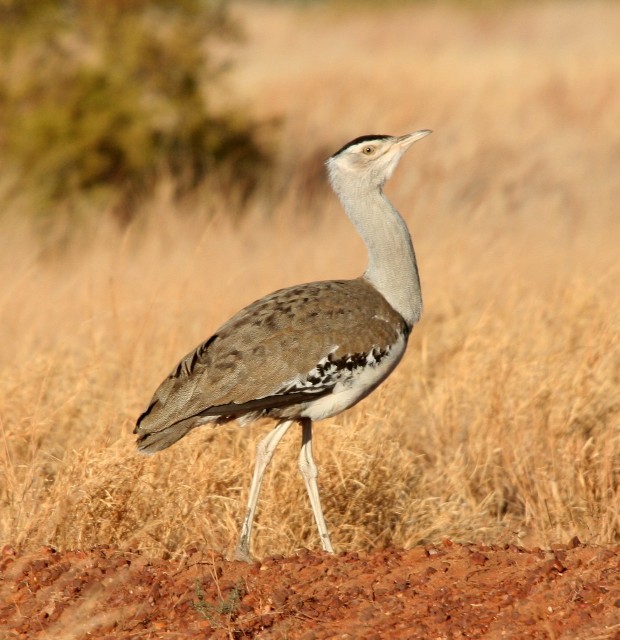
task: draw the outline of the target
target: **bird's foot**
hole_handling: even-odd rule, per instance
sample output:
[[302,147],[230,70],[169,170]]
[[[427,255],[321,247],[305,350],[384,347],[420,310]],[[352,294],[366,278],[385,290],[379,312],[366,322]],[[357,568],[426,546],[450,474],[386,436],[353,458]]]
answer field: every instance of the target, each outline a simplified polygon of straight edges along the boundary
[[250,553],[248,548],[240,545],[236,549],[234,555],[234,560],[248,563],[252,563],[256,561],[256,559]]

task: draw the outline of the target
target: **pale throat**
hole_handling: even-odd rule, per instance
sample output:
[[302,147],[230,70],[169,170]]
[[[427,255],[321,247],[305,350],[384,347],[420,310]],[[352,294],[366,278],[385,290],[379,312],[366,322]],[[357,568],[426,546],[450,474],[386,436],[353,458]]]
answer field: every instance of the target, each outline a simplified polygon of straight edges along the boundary
[[376,188],[359,188],[351,190],[345,189],[346,195],[337,188],[338,195],[348,216],[366,245],[368,252],[368,264],[364,276],[384,297],[388,302],[405,320],[410,327],[419,320],[422,309],[422,301],[419,277],[413,245],[406,223],[381,190]]

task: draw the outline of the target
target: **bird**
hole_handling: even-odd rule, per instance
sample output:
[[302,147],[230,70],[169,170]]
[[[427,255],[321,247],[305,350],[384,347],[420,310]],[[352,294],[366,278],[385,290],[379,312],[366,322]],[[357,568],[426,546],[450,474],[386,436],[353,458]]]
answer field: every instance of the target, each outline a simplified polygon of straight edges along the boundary
[[344,210],[366,247],[368,256],[367,269],[356,279],[312,282],[280,289],[250,304],[230,318],[204,342],[184,356],[156,390],[145,411],[139,416],[134,430],[139,451],[151,454],[167,448],[202,424],[220,425],[236,419],[241,425],[265,417],[276,420],[276,426],[258,443],[246,511],[234,557],[251,562],[250,547],[252,529],[264,473],[281,439],[294,423],[301,426],[301,448],[297,465],[306,487],[323,550],[334,553],[321,505],[317,481],[318,471],[312,452],[312,423],[337,415],[363,399],[391,374],[404,354],[412,328],[421,318],[422,298],[416,258],[408,226],[382,189],[410,145],[431,133],[426,129],[399,136],[365,134],[350,141],[326,160],[329,181]]

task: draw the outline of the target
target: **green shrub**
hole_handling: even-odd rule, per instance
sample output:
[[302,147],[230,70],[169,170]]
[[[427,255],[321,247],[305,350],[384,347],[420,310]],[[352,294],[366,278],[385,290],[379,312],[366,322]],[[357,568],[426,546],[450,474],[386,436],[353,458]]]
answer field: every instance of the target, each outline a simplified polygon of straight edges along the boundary
[[0,73],[0,142],[3,161],[16,177],[15,186],[21,193],[32,193],[47,210],[50,204],[87,201],[99,205],[113,205],[126,216],[135,197],[151,189],[158,175],[172,175],[178,195],[189,192],[209,176],[230,176],[234,168],[235,186],[246,197],[256,185],[261,172],[269,165],[269,158],[258,139],[259,126],[238,110],[214,110],[211,99],[222,91],[223,64],[216,64],[208,48],[215,38],[234,38],[239,35],[222,3],[197,0],[0,0],[0,53],[6,61]]

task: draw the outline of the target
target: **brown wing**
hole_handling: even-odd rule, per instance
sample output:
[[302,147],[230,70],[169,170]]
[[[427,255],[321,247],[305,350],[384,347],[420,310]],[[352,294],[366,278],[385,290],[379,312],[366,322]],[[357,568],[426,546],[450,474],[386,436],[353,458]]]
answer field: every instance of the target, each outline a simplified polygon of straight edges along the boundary
[[209,416],[231,418],[272,408],[294,405],[330,393],[331,387],[327,384],[286,391],[290,381],[308,374],[319,362],[331,354],[335,357],[368,353],[373,347],[384,348],[394,343],[399,335],[406,330],[404,321],[375,289],[363,279],[347,281],[331,281],[311,283],[280,290],[253,303],[236,314],[205,342],[184,357],[156,391],[147,410],[140,417],[134,432],[139,434],[140,448],[146,448],[148,436],[179,424],[179,437],[166,438],[167,446],[182,436],[201,419]]

